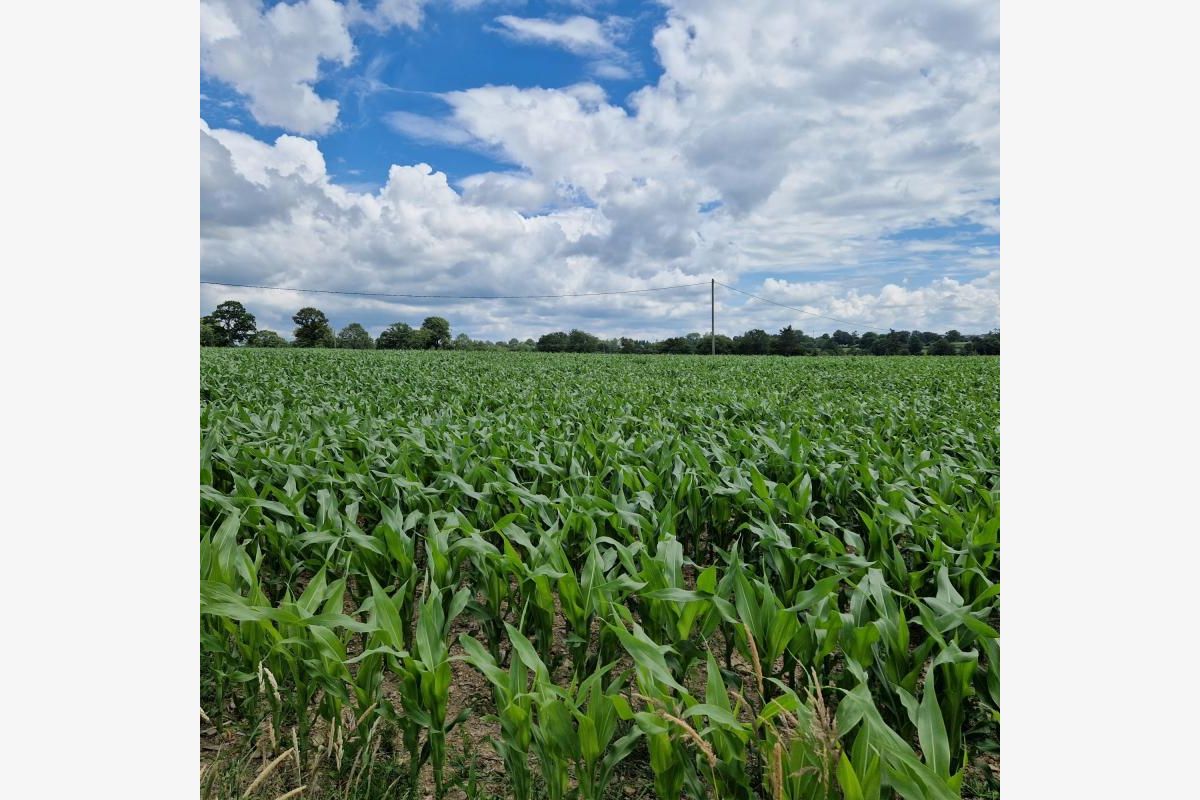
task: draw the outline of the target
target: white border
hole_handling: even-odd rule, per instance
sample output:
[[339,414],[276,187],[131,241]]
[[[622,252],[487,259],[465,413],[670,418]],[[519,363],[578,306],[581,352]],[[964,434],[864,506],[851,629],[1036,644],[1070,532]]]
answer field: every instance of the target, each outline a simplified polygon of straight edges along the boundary
[[[192,4],[144,0],[120,4],[20,4],[8,9],[0,34],[0,60],[6,79],[3,266],[6,320],[3,593],[8,616],[0,793],[8,797],[189,797],[196,791],[197,604],[196,497],[198,378],[195,324],[198,309],[197,11]],[[1004,693],[1002,784],[1009,797],[1169,797],[1189,785],[1197,702],[1190,677],[1197,533],[1195,512],[1197,281],[1198,158],[1196,8],[1186,3],[1013,3],[1003,10],[1003,255]]]

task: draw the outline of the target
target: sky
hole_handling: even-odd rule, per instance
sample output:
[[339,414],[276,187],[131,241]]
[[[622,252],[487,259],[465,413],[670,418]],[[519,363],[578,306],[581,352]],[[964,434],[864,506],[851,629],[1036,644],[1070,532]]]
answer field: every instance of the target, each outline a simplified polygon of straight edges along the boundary
[[924,1],[682,0],[642,3],[613,0],[303,0],[203,0],[200,4],[201,279],[229,283],[379,293],[500,295],[602,292],[701,283],[691,288],[597,297],[511,300],[386,299],[200,285],[203,312],[230,298],[243,302],[264,328],[290,336],[294,311],[308,304],[323,309],[336,329],[358,321],[375,336],[390,323],[443,315],[457,333],[491,341],[582,328],[598,335],[657,338],[709,330],[710,278],[796,309],[774,306],[717,286],[717,333],[792,326],[809,333],[898,329],[985,331],[999,326],[999,4],[993,0]]

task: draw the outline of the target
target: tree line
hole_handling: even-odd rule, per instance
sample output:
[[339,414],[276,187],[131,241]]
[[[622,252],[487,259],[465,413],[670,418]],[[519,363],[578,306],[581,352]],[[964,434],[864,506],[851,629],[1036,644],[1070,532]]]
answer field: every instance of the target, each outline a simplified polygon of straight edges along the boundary
[[240,346],[276,348],[281,347],[363,349],[441,349],[450,346],[450,324],[442,317],[427,317],[418,329],[398,321],[381,333],[376,341],[360,323],[350,323],[335,335],[325,313],[313,307],[302,308],[291,318],[296,325],[291,342],[273,330],[259,330],[254,316],[238,301],[225,301],[200,320],[201,346],[223,347]]
[[[357,349],[436,349],[630,354],[710,354],[714,348],[711,335],[696,332],[655,341],[624,337],[604,339],[580,329],[547,333],[537,339],[475,340],[463,333],[452,339],[449,321],[441,317],[427,317],[417,329],[404,322],[393,323],[374,340],[360,323],[350,323],[335,334],[324,313],[313,307],[302,308],[291,318],[296,325],[291,342],[272,330],[258,330],[254,316],[237,301],[225,301],[201,320],[201,346],[310,347]],[[717,354],[803,356],[840,355],[998,355],[1000,351],[1000,330],[977,335],[965,335],[954,329],[944,332],[893,330],[886,333],[836,331],[813,337],[789,325],[773,334],[757,327],[734,337],[716,334],[715,349]]]

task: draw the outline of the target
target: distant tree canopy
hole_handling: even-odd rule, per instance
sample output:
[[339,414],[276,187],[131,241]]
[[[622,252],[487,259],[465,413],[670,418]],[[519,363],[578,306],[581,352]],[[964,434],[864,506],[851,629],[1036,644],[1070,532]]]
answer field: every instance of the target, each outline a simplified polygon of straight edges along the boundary
[[954,355],[954,350],[953,343],[947,338],[942,337],[936,340],[932,345],[930,349],[931,355]]
[[560,331],[545,334],[538,339],[536,347],[538,351],[547,352],[566,352],[569,341],[569,334]]
[[377,349],[409,349],[413,348],[414,329],[406,323],[398,322],[392,324],[379,335],[377,342]]
[[771,336],[761,329],[750,329],[740,336],[734,338],[734,353],[746,355],[765,355],[771,353]]
[[376,344],[377,349],[436,349],[454,347],[455,343],[450,336],[450,326],[448,321],[440,317],[427,317],[421,327],[415,329],[406,322],[395,322],[381,333]]
[[433,316],[425,318],[420,328],[428,334],[427,346],[436,349],[445,348],[451,344],[451,331],[449,322],[442,317]]
[[341,349],[375,349],[375,342],[362,325],[358,323],[350,323],[339,332],[337,338],[337,347]]
[[[207,335],[208,346],[237,346],[245,343],[256,330],[255,317],[247,311],[241,303],[236,301],[224,301],[212,313],[201,318],[201,329],[202,343]],[[205,328],[206,324],[209,329],[206,334]]]
[[289,342],[273,330],[259,330],[248,339],[247,346],[251,347],[270,348],[280,348],[289,346]]
[[317,308],[306,307],[299,310],[292,318],[296,326],[293,333],[294,346],[310,348],[319,347],[336,347],[336,340],[325,314]]
[[[625,337],[604,339],[581,329],[546,333],[537,339],[477,340],[462,332],[452,339],[450,321],[438,316],[426,317],[418,329],[405,322],[395,322],[381,332],[376,342],[361,323],[349,323],[335,336],[326,315],[318,309],[306,306],[291,317],[296,326],[291,347],[335,347],[349,349],[452,349],[458,351],[498,350],[576,353],[651,354],[690,354],[709,355],[713,350],[713,336],[696,332],[655,341]],[[719,333],[715,338],[716,354],[800,356],[862,355],[998,355],[1000,351],[1000,332],[997,328],[984,334],[965,334],[953,329],[944,334],[928,331],[891,330],[886,333],[871,331],[861,334],[839,330],[813,337],[788,324],[774,335],[755,327],[733,338]],[[225,301],[201,320],[201,346],[288,347],[289,343],[273,330],[257,330],[254,316],[236,301]]]
[[204,321],[208,318],[202,318],[200,324],[200,340],[201,346],[208,347],[224,346],[226,340],[222,331],[215,325],[210,322]]

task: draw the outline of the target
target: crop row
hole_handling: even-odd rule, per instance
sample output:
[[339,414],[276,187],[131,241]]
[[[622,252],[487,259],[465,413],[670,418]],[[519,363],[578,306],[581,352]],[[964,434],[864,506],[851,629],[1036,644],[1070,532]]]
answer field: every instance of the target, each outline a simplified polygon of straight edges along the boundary
[[[642,776],[658,798],[958,797],[972,755],[998,753],[999,649],[998,364],[992,359],[764,360],[415,353],[206,351],[202,356],[201,539],[202,705],[213,722],[270,753],[292,746],[298,784],[329,782],[359,793],[385,757],[395,768],[392,786],[417,793],[426,775],[439,798],[453,781],[469,794],[483,790],[451,773],[449,755],[466,723],[483,726],[502,764],[505,796],[599,798]],[[485,703],[464,704],[456,676],[471,669],[489,689]]]

